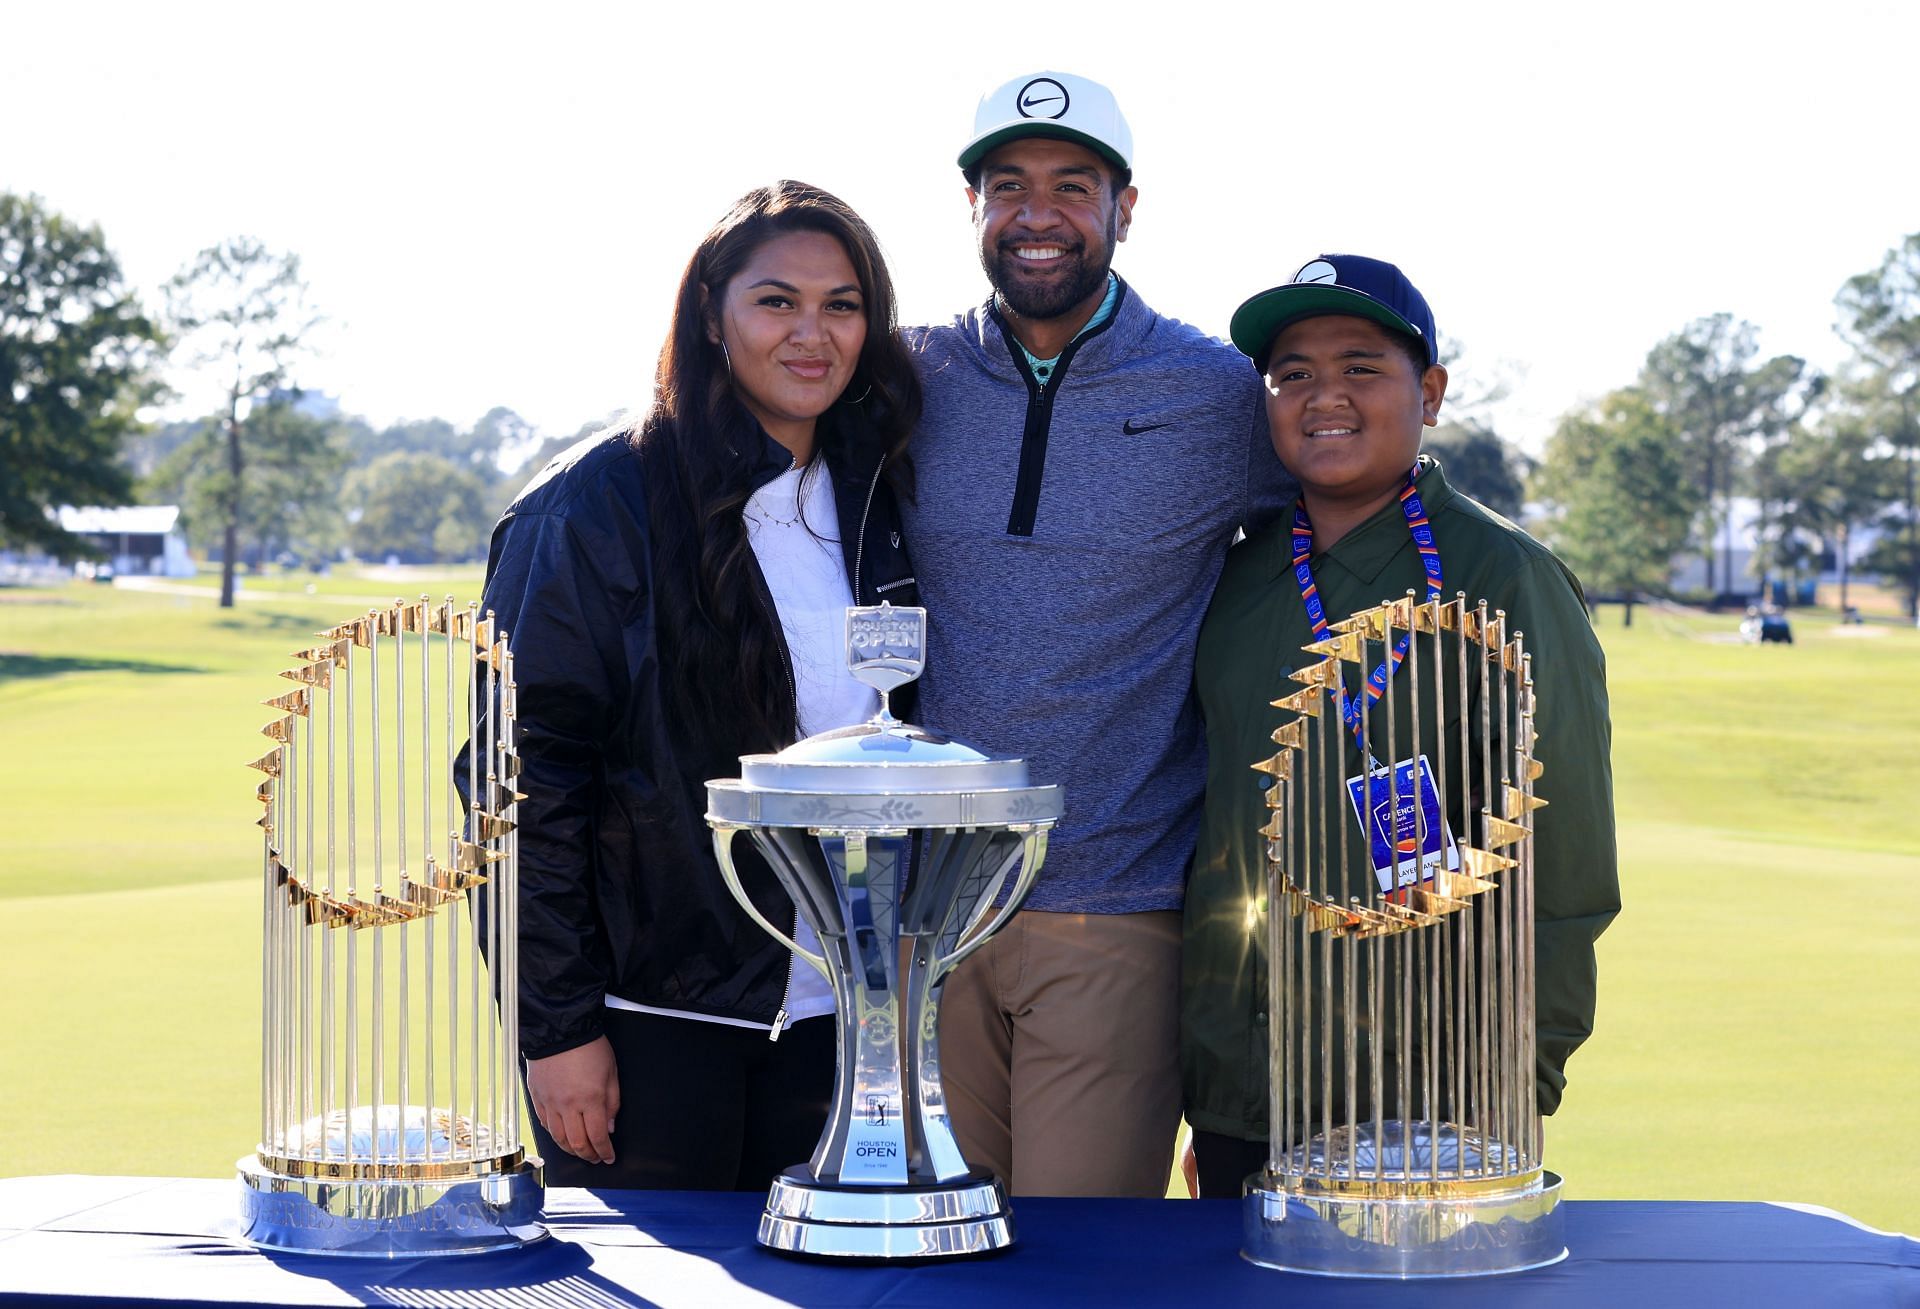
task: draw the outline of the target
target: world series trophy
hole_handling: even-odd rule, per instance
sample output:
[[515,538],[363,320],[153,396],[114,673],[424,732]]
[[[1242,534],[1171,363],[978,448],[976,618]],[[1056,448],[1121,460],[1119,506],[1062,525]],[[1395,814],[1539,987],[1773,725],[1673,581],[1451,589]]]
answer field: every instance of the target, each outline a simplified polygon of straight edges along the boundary
[[[708,783],[709,813],[719,865],[731,893],[756,922],[826,977],[836,1002],[838,1061],[832,1111],[811,1159],[776,1176],[757,1232],[760,1244],[789,1253],[851,1259],[921,1259],[982,1253],[1007,1246],[1015,1239],[1011,1212],[1000,1180],[965,1161],[953,1136],[941,1078],[936,1023],[943,979],[1019,909],[1042,867],[1049,831],[1063,812],[1061,787],[1030,784],[1024,760],[997,758],[892,716],[888,693],[919,676],[924,666],[926,611],[882,605],[847,610],[848,659],[852,674],[881,694],[881,709],[870,722],[809,737],[776,755],[743,757],[741,777]],[[743,887],[731,852],[739,834],[747,832],[822,945],[809,952],[755,907]],[[994,904],[1011,877],[1012,887],[997,911]]]
[[[1533,814],[1538,808],[1531,658],[1499,610],[1409,595],[1330,625],[1331,637],[1305,648],[1319,658],[1291,674],[1301,689],[1273,703],[1297,716],[1273,734],[1280,751],[1253,766],[1274,779],[1267,794],[1270,1128],[1268,1166],[1248,1180],[1243,1207],[1244,1257],[1263,1266],[1320,1274],[1406,1278],[1492,1274],[1543,1266],[1565,1257],[1559,1177],[1544,1169],[1535,1077]],[[1378,703],[1356,688],[1360,740],[1393,742],[1393,759],[1345,777],[1354,737],[1336,707],[1375,663],[1387,674]],[[1405,664],[1381,655],[1405,642]]]
[[[295,688],[264,702],[280,713],[261,730],[275,744],[251,766],[266,774],[256,793],[265,807],[260,1145],[239,1163],[245,1240],[260,1246],[316,1254],[398,1258],[507,1249],[541,1238],[542,1167],[523,1147],[517,1060],[517,868],[513,658],[491,615],[422,600],[378,609],[333,628],[282,674]],[[457,772],[473,809],[462,828]]]

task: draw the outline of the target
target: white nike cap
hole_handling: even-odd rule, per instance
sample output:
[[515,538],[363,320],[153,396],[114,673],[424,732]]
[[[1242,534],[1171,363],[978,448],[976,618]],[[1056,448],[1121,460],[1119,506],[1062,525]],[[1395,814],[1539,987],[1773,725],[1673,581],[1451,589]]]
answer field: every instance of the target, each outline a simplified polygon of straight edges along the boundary
[[1133,146],[1131,132],[1112,92],[1099,83],[1069,74],[1049,71],[1021,76],[983,95],[976,111],[973,137],[958,156],[959,167],[968,171],[987,154],[1008,141],[1029,135],[1073,141],[1086,146],[1123,170],[1131,171]]

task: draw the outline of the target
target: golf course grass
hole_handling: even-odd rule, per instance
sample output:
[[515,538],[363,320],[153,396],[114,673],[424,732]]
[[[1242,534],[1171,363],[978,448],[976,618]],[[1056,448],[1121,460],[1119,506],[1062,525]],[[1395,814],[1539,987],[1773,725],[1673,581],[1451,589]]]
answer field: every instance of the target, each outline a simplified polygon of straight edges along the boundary
[[[1920,824],[1920,632],[1902,626],[1838,626],[1830,613],[1796,610],[1794,645],[1746,646],[1733,639],[1736,619],[1640,609],[1631,629],[1609,608],[1599,622],[1610,665],[1624,912],[1601,942],[1598,1032],[1571,1062],[1565,1105],[1547,1124],[1548,1159],[1574,1196],[1785,1200],[1834,1207],[1874,1227],[1920,1232]],[[479,574],[375,573],[247,580],[234,610],[216,608],[217,578],[162,592],[84,585],[0,591],[0,901],[7,923],[0,970],[0,1172],[226,1175],[258,1136],[260,815],[246,762],[262,752],[260,700],[287,688],[275,675],[313,633],[386,596],[475,596]]]

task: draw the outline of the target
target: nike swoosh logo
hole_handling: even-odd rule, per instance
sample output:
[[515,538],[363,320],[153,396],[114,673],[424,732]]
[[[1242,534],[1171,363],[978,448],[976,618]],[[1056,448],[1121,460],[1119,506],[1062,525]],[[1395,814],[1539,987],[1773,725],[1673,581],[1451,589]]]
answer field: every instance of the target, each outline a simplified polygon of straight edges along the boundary
[[1023,99],[1021,103],[1022,108],[1030,109],[1038,105],[1062,99],[1064,97],[1058,96],[1052,96],[1035,99],[1031,98]]
[[1135,435],[1170,426],[1169,422],[1143,425],[1137,425],[1130,419],[1123,421],[1123,433],[1127,435]]

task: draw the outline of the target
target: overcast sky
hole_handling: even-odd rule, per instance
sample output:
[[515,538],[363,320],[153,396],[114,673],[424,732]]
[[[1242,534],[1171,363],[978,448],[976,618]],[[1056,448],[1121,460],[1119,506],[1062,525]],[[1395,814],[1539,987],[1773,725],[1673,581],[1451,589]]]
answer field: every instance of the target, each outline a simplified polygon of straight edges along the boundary
[[[158,286],[201,247],[243,232],[300,255],[313,300],[332,319],[301,379],[376,421],[441,416],[463,425],[503,403],[554,433],[643,400],[676,277],[698,238],[743,190],[783,175],[835,190],[864,214],[888,248],[907,322],[947,317],[984,296],[955,159],[981,91],[1019,73],[1054,67],[1107,82],[1132,122],[1140,203],[1115,266],[1153,307],[1221,335],[1234,305],[1324,250],[1354,251],[1397,261],[1427,294],[1461,386],[1510,370],[1519,380],[1496,416],[1504,433],[1532,447],[1565,409],[1632,379],[1648,347],[1692,318],[1724,309],[1760,325],[1762,349],[1838,363],[1832,297],[1920,223],[1913,54],[1920,46],[1920,5],[1904,3],[1398,3],[921,6],[902,4],[436,5],[0,2],[0,188],[38,193],[59,212],[101,225],[130,279],[158,306]],[[211,407],[182,377],[187,410]]]

